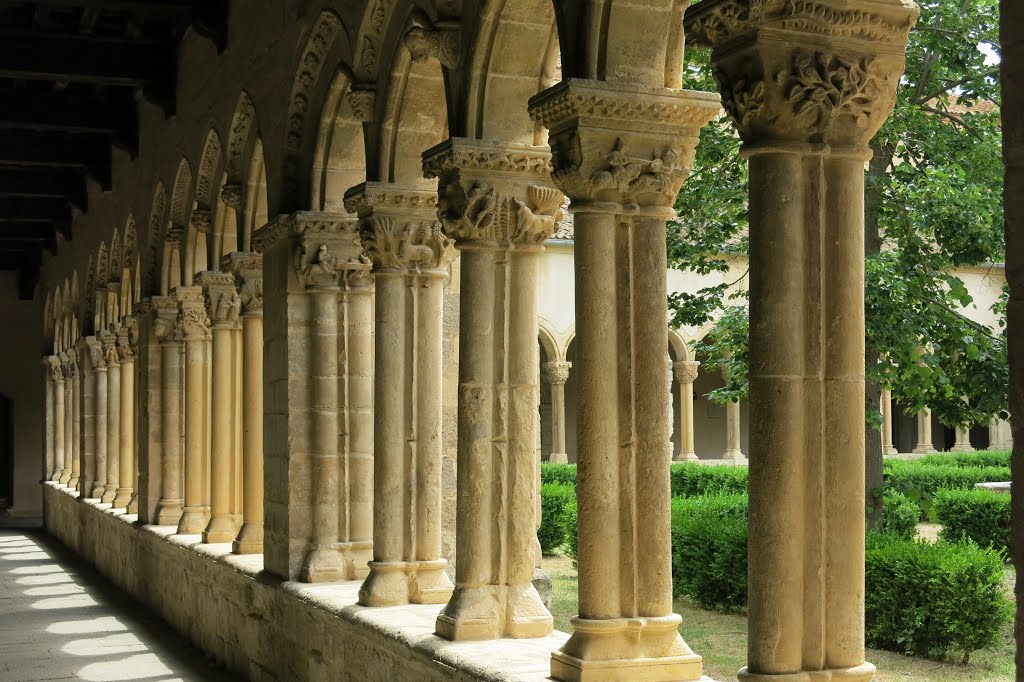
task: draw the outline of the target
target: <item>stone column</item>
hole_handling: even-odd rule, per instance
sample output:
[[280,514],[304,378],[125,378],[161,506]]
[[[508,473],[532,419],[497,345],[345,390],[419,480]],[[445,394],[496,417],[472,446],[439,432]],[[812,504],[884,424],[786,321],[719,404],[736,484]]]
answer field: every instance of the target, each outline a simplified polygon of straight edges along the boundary
[[634,679],[655,680],[699,680],[702,664],[678,634],[681,618],[672,612],[669,466],[665,462],[665,445],[669,440],[666,312],[666,220],[675,216],[672,206],[689,169],[701,127],[720,111],[719,98],[712,94],[569,78],[530,99],[530,116],[549,129],[555,182],[570,198],[575,219],[578,400],[577,417],[577,478],[579,549],[579,615],[573,619],[575,633],[552,659],[551,675],[558,680]]
[[127,512],[136,485],[134,425],[135,421],[134,407],[136,398],[135,387],[134,352],[131,342],[131,336],[134,320],[128,316],[119,327],[117,339],[117,354],[120,367],[119,436],[119,468],[118,487],[112,504],[113,508],[124,508]]
[[184,502],[183,489],[183,469],[181,431],[182,369],[181,363],[183,338],[182,329],[177,319],[177,304],[171,297],[153,297],[154,315],[154,334],[160,344],[161,366],[160,424],[162,460],[160,469],[161,491],[156,513],[157,525],[178,525],[182,515]]
[[881,408],[883,420],[882,429],[882,455],[892,455],[897,454],[897,450],[894,445],[893,440],[893,424],[892,401],[891,391],[883,388],[881,398]]
[[723,461],[729,462],[735,464],[745,463],[747,459],[741,448],[741,412],[739,400],[726,403],[726,449],[723,455]]
[[442,293],[452,249],[441,231],[436,215],[437,193],[429,188],[364,183],[346,192],[346,209],[358,215],[362,244],[373,265],[376,310],[375,325],[373,432],[373,551],[368,573],[360,591],[359,604],[373,606],[413,603],[444,603],[451,595],[452,585],[445,572],[446,560],[441,557],[441,462]]
[[676,361],[673,366],[676,379],[680,385],[680,403],[679,408],[680,430],[680,451],[674,459],[678,461],[700,461],[695,453],[694,442],[693,387],[694,382],[697,377],[700,364],[698,361]]
[[970,431],[969,427],[957,427],[955,430],[955,441],[954,446],[949,450],[952,452],[962,452],[967,453],[975,451],[970,442]]
[[932,417],[930,408],[926,408],[917,414],[917,444],[912,452],[915,454],[927,454],[937,452],[933,446],[932,431]]
[[80,358],[81,375],[78,383],[80,414],[80,436],[79,459],[80,478],[79,483],[80,499],[90,498],[96,480],[95,447],[96,432],[95,427],[95,385],[91,346],[96,343],[94,335],[79,339],[76,353]]
[[996,450],[1011,449],[1013,444],[1010,432],[1010,425],[1008,421],[995,416],[989,425],[990,441],[989,450]]
[[93,389],[93,406],[92,413],[94,454],[94,478],[87,498],[102,500],[105,493],[107,474],[108,433],[107,416],[108,397],[107,392],[107,369],[104,358],[104,351],[101,334],[88,337]]
[[749,163],[750,221],[750,518],[748,623],[748,662],[738,679],[753,682],[825,679],[865,682],[873,678],[874,666],[865,662],[864,625],[865,470],[864,465],[864,174],[870,140],[891,111],[904,62],[904,45],[918,10],[902,0],[856,1],[839,6],[798,3],[771,4],[714,0],[693,5],[686,13],[685,26],[689,45],[712,46],[712,61],[725,109],[737,125]]
[[41,361],[44,388],[43,403],[43,456],[41,481],[50,481],[53,473],[56,468],[55,459],[55,427],[54,372],[52,356],[44,356]]
[[63,459],[61,463],[61,473],[58,482],[69,487],[74,487],[71,483],[74,457],[73,434],[73,404],[74,400],[73,393],[73,374],[67,354],[62,352],[58,357],[63,378],[62,390],[64,395],[63,400]]
[[202,289],[197,286],[176,288],[176,298],[179,304],[179,324],[183,332],[185,365],[184,370],[184,497],[183,512],[178,524],[177,534],[202,534],[209,520],[208,511],[204,505],[206,473],[204,469],[208,447],[206,441],[206,423],[208,416],[205,396],[208,373],[206,346],[210,331],[210,322],[206,311]]
[[67,354],[71,380],[70,385],[70,401],[67,408],[71,413],[70,446],[66,446],[71,455],[71,476],[68,482],[68,487],[76,490],[80,488],[82,440],[81,417],[81,373],[79,368],[78,353],[75,349],[68,349]]
[[236,370],[234,352],[234,335],[241,327],[241,300],[236,290],[234,276],[225,272],[208,271],[196,276],[195,283],[202,288],[206,304],[206,311],[212,323],[212,375],[209,417],[211,424],[211,469],[210,473],[211,487],[209,523],[203,531],[203,543],[225,543],[234,541],[240,529],[233,516],[232,492],[237,473],[234,469],[235,457],[235,442],[234,435],[236,428],[235,411],[237,396],[234,391]]
[[64,396],[64,384],[65,380],[59,357],[55,356],[47,356],[47,364],[49,368],[49,379],[47,383],[47,392],[50,396],[52,411],[46,412],[50,422],[47,432],[47,439],[49,448],[48,457],[48,480],[57,482],[61,479],[64,457],[64,415],[65,411]]
[[106,477],[101,502],[113,504],[119,486],[120,466],[120,432],[121,372],[116,346],[117,332],[104,331],[101,337],[103,346],[104,360],[107,367],[107,401],[106,422],[107,440]]
[[263,292],[262,257],[255,253],[233,253],[228,256],[229,270],[234,273],[242,305],[242,413],[243,523],[232,547],[233,552],[239,554],[263,553],[264,498],[263,437]]
[[544,241],[554,232],[562,216],[563,195],[550,181],[550,154],[547,148],[453,138],[424,153],[424,174],[438,180],[438,213],[445,231],[460,251],[459,395],[457,462],[457,553],[455,593],[437,619],[436,632],[452,640],[544,636],[552,630],[552,618],[533,584],[535,531],[535,478],[540,376],[536,303],[538,267]]
[[551,361],[544,364],[545,375],[551,387],[552,423],[552,449],[548,461],[552,463],[568,463],[568,457],[566,451],[565,424],[565,389],[572,363],[564,361]]
[[[350,441],[340,437],[340,414],[348,408],[348,395],[339,386],[339,304],[342,281],[371,268],[363,259],[355,218],[342,213],[300,212],[279,217],[254,235],[254,247],[263,253],[266,383],[266,467],[264,559],[268,571],[291,580],[322,581],[356,578],[365,568],[366,552],[359,558],[366,546],[340,534],[339,527],[342,506],[350,510],[350,496],[363,494],[372,485],[365,479],[349,481],[342,487],[338,471],[353,472],[360,468],[350,466],[349,452],[339,452],[339,445]],[[356,519],[345,527],[358,529],[361,521]],[[355,509],[366,507],[357,496]]]

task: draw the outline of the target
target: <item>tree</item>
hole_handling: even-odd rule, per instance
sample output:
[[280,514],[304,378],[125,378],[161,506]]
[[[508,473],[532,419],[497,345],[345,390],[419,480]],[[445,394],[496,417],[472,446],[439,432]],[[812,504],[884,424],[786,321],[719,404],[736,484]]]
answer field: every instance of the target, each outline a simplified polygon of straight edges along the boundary
[[[985,422],[995,415],[1006,416],[1007,376],[1005,329],[993,331],[968,319],[957,310],[973,302],[963,282],[953,274],[955,268],[1003,260],[1002,171],[998,71],[998,6],[996,0],[922,0],[921,17],[907,44],[907,67],[894,112],[871,143],[873,157],[868,167],[865,198],[866,428],[869,522],[880,525],[882,473],[879,397],[883,385],[912,413],[927,407],[947,426],[962,426]],[[722,117],[703,130],[691,181],[685,185],[676,203],[679,228],[669,238],[669,264],[703,273],[730,271],[730,261],[747,250],[746,165],[738,156],[740,142],[730,122]],[[702,325],[716,318],[706,349],[709,361],[727,367],[727,385],[709,395],[712,400],[726,402],[746,395],[746,291],[737,292],[728,283],[669,297],[675,324]],[[714,90],[707,51],[689,51],[687,68],[692,88]]]

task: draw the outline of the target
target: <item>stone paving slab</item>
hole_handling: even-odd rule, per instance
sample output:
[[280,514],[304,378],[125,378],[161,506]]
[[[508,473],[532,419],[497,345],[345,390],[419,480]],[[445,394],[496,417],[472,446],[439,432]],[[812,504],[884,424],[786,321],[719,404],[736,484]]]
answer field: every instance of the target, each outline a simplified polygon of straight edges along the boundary
[[70,681],[113,682],[140,680],[148,682],[240,682],[238,677],[213,664],[143,606],[124,595],[94,571],[39,530],[2,528],[0,532],[0,682]]

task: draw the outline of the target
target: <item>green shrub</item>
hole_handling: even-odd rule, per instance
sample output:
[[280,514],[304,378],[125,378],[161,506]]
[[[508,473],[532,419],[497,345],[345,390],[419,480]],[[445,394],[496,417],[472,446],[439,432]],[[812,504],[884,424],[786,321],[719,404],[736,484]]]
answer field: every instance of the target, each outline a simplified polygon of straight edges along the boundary
[[541,479],[542,483],[556,483],[564,485],[575,486],[576,480],[576,465],[572,464],[556,464],[543,462],[541,465]]
[[555,483],[546,483],[541,485],[541,523],[538,532],[538,539],[543,553],[548,555],[564,543],[563,519],[566,506],[570,501],[575,502],[575,491],[573,487]]
[[675,594],[689,596],[703,608],[724,611],[735,611],[745,609],[747,596],[747,512],[748,506],[747,495],[722,495],[672,499],[672,517],[673,583]]
[[946,466],[969,467],[973,468],[988,467],[1010,467],[1010,450],[998,450],[996,451],[979,451],[967,453],[938,453],[926,456],[917,461],[923,464]]
[[883,531],[906,540],[911,540],[915,538],[920,515],[920,509],[916,504],[900,492],[888,488],[884,493],[883,508]]
[[1003,554],[997,550],[983,549],[972,543],[910,542],[885,534],[869,534],[866,558],[866,643],[870,647],[887,649],[903,653],[941,659],[958,652],[962,663],[967,663],[971,652],[991,646],[997,642],[1013,608],[1003,594]]
[[677,497],[690,497],[719,494],[745,494],[747,490],[748,470],[745,466],[722,465],[710,465],[688,462],[672,463],[670,471],[672,496]]
[[885,461],[884,470],[886,486],[904,494],[921,508],[922,520],[934,520],[933,499],[938,490],[953,489],[972,489],[977,482],[1010,481],[1010,470],[1005,467],[963,467],[927,464],[919,461],[893,460]]
[[1010,540],[1010,495],[982,489],[948,490],[938,492],[935,501],[937,521],[943,525],[941,538],[953,542],[967,538],[982,547],[991,547],[1008,553]]
[[565,547],[568,555],[572,560],[573,568],[577,567],[578,551],[577,502],[575,496],[566,504],[562,518],[562,525],[565,541]]

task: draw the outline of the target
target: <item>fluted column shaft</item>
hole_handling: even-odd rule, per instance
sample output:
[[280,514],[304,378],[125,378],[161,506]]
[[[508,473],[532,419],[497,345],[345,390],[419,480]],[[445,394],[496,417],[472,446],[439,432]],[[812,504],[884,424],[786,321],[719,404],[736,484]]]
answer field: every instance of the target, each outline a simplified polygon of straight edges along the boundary
[[575,223],[576,330],[578,383],[577,426],[577,491],[579,554],[579,615],[573,619],[574,634],[552,658],[551,676],[560,680],[640,679],[649,680],[699,680],[703,664],[677,633],[681,618],[672,612],[669,468],[666,464],[666,448],[670,440],[669,376],[665,364],[669,355],[664,302],[667,296],[666,220],[675,215],[671,205],[688,173],[701,126],[717,114],[720,104],[712,94],[571,78],[531,98],[529,108],[534,121],[548,128],[556,183],[570,197]]
[[119,440],[119,479],[115,497],[111,505],[115,508],[124,508],[129,511],[128,507],[133,495],[137,480],[135,465],[136,458],[135,449],[135,414],[134,410],[136,398],[134,352],[131,345],[130,334],[134,323],[127,318],[119,331],[117,342],[118,357],[120,365]]
[[207,450],[207,419],[206,390],[208,371],[206,348],[210,325],[201,287],[177,287],[177,297],[180,307],[179,320],[184,336],[184,505],[177,532],[181,534],[201,534],[208,522],[208,511],[205,507],[205,485],[209,474],[205,470]]
[[[814,4],[788,6],[784,22],[772,10],[743,12],[722,25],[723,0],[695,4],[685,13],[688,44],[709,47],[725,110],[737,125],[749,163],[750,303],[749,398],[750,407],[748,664],[737,676],[744,682],[795,682],[817,678],[868,682],[875,668],[864,660],[864,618],[865,463],[864,458],[864,175],[870,140],[891,112],[904,62],[904,48],[917,8],[897,0],[855,3],[841,12],[822,15]],[[888,27],[877,33],[858,32],[858,25]]]
[[120,470],[120,453],[121,425],[120,421],[121,385],[121,370],[116,349],[116,336],[108,331],[103,334],[104,355],[107,368],[107,410],[106,415],[107,445],[107,473],[101,502],[113,504],[119,484]]
[[[379,606],[409,603],[442,603],[451,595],[451,583],[445,572],[446,562],[441,556],[441,404],[443,287],[451,246],[441,233],[434,211],[437,193],[425,188],[365,183],[346,192],[346,207],[359,216],[360,239],[373,267],[375,314],[373,393],[373,472],[372,561],[358,597],[362,605]],[[368,436],[366,421],[353,435]],[[366,319],[364,308],[357,319]],[[356,354],[365,361],[366,351]],[[365,345],[370,339],[356,337]]]
[[676,361],[673,367],[676,378],[680,386],[680,403],[679,408],[680,430],[680,452],[675,456],[675,461],[700,461],[695,453],[694,442],[693,386],[696,379],[700,363],[696,361]]
[[551,388],[552,422],[552,449],[548,461],[554,463],[567,463],[568,457],[566,453],[565,396],[565,387],[572,364],[571,362],[559,361],[552,361],[545,364],[545,374]]
[[882,429],[882,449],[883,455],[888,455],[897,454],[897,450],[894,445],[893,440],[893,424],[892,397],[890,389],[883,389],[881,397],[881,408],[883,420]]

